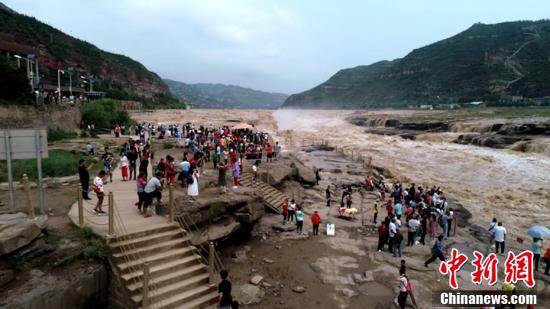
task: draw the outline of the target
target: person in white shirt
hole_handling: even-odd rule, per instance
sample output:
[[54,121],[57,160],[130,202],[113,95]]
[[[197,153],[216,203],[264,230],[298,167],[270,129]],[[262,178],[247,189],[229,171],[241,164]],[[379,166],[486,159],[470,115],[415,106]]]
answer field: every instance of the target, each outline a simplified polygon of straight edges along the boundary
[[106,174],[105,170],[100,170],[98,174],[99,175],[94,178],[93,186],[93,190],[96,194],[98,199],[95,209],[94,208],[94,213],[98,214],[102,214],[107,213],[102,210],[102,206],[104,198],[104,187],[103,180]]
[[404,269],[400,269],[399,286],[399,293],[397,299],[397,301],[399,308],[405,308],[406,306],[406,302],[410,287],[408,278],[406,274]]
[[256,161],[252,167],[253,173],[253,183],[256,184],[257,180],[258,172],[258,168],[257,163]]
[[500,254],[504,254],[505,247],[505,243],[506,233],[507,235],[506,229],[502,226],[502,222],[498,222],[498,225],[493,229],[493,233],[495,241],[495,250],[497,254],[500,246]]
[[292,199],[290,204],[289,207],[289,214],[288,221],[290,222],[294,222],[295,214],[297,206],[297,205],[294,199]]
[[394,253],[393,252],[393,245],[394,237],[397,232],[397,227],[395,223],[395,218],[394,218],[390,221],[389,226],[389,239],[388,243],[389,243],[390,252]]

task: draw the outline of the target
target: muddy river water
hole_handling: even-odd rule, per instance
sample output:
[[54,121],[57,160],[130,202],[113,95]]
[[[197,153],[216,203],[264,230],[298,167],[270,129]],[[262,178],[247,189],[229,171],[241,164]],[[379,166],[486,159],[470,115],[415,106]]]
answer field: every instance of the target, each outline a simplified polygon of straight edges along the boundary
[[410,140],[395,136],[385,136],[365,133],[365,128],[351,124],[346,119],[355,113],[351,111],[324,111],[280,110],[273,113],[278,125],[278,131],[291,130],[283,133],[292,136],[295,142],[313,138],[328,140],[331,145],[339,145],[351,151],[372,157],[373,164],[387,168],[402,179],[428,186],[436,185],[460,200],[473,215],[472,222],[484,226],[494,217],[502,221],[509,231],[518,236],[525,236],[526,229],[535,223],[544,224],[550,221],[550,157],[540,154],[457,144],[446,141],[445,134],[432,133],[430,138],[419,140]]
[[[206,124],[210,123],[217,124],[242,121],[253,123],[259,128],[271,132],[281,144],[299,144],[304,140],[323,139],[334,145],[338,145],[349,151],[372,157],[372,164],[386,168],[406,183],[414,182],[418,185],[431,186],[436,185],[459,200],[473,215],[471,222],[486,227],[494,216],[502,221],[512,235],[526,238],[526,229],[535,224],[545,224],[550,221],[550,157],[543,154],[525,153],[503,149],[497,149],[468,145],[461,145],[450,142],[449,133],[431,133],[415,140],[409,140],[396,136],[385,136],[366,133],[364,128],[350,123],[347,119],[359,112],[347,111],[280,110],[275,111],[261,110],[189,110],[185,111],[158,111],[150,113],[137,113],[131,116],[138,120],[165,123],[179,123],[188,121]],[[403,111],[405,115],[411,112]]]

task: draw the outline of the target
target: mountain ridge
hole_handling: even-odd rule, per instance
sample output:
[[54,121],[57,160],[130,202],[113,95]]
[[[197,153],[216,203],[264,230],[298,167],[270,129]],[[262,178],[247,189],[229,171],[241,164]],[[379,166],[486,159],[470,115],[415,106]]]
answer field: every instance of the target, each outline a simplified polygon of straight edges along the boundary
[[279,107],[286,99],[288,95],[282,93],[261,91],[237,85],[216,83],[186,83],[169,79],[163,79],[168,86],[173,94],[180,99],[195,107],[202,108],[253,108],[274,109]]
[[[40,72],[44,80],[52,84],[57,84],[57,70],[59,66],[64,70],[70,67],[74,68],[75,72],[74,76],[85,75],[94,76],[94,90],[106,92],[108,97],[119,99],[132,99],[160,103],[172,100],[168,87],[157,74],[147,69],[144,65],[128,56],[105,51],[90,43],[72,36],[33,17],[18,13],[0,2],[0,47],[28,51],[38,55],[40,59]],[[62,76],[62,83],[68,83],[68,73]]]
[[453,36],[413,50],[405,56],[391,61],[382,61],[340,70],[326,81],[309,90],[292,95],[283,103],[283,108],[293,107],[302,108],[351,108],[398,107],[421,104],[446,104],[479,101],[502,103],[517,101],[536,100],[550,96],[550,19],[537,21],[520,21],[495,24],[485,24],[477,23],[465,30]]

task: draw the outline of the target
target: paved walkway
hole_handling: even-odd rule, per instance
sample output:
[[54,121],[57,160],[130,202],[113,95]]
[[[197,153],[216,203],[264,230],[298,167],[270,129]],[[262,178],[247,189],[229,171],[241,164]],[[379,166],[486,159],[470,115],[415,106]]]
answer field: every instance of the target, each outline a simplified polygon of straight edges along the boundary
[[[132,180],[125,182],[122,181],[122,177],[119,167],[113,171],[113,181],[104,185],[105,195],[103,206],[103,211],[108,211],[108,196],[109,192],[113,192],[114,196],[115,218],[115,235],[119,235],[146,230],[159,226],[168,224],[168,218],[161,216],[154,215],[148,218],[144,218],[138,211],[134,205],[137,200],[136,182]],[[108,215],[96,215],[93,211],[98,198],[92,191],[89,196],[93,199],[88,201],[84,200],[84,220],[85,224],[91,227],[96,234],[102,237],[106,237],[108,233]],[[78,202],[74,202],[68,214],[72,222],[78,226]],[[120,219],[122,220],[124,227],[121,226]]]

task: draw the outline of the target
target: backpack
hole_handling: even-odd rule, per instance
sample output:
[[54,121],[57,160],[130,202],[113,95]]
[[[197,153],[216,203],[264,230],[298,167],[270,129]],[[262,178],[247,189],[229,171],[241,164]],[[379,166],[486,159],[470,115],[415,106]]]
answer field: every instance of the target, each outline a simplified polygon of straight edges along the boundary
[[401,233],[396,233],[394,237],[394,242],[397,244],[401,243],[403,239],[403,235],[402,237]]
[[407,277],[407,282],[406,289],[408,293],[411,293],[413,289],[412,285],[409,279]]

